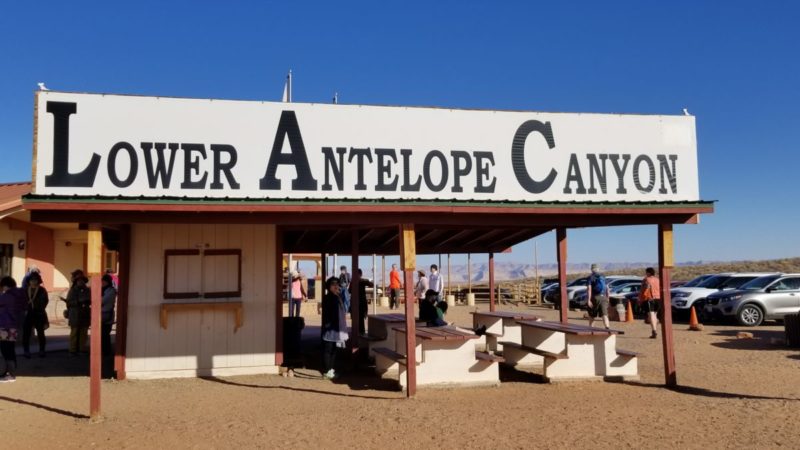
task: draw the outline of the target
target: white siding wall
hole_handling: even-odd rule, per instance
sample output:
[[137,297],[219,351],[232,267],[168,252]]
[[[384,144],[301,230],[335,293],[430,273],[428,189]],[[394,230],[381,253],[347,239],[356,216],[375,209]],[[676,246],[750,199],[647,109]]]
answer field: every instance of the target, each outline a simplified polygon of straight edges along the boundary
[[27,270],[26,263],[26,253],[25,249],[20,250],[18,247],[18,241],[26,239],[26,232],[19,230],[12,230],[7,222],[0,222],[0,243],[12,245],[12,251],[11,276],[20,284]]
[[[275,293],[275,227],[271,225],[215,225],[137,224],[132,226],[131,263],[126,371],[129,378],[152,378],[263,373],[277,373],[275,362],[275,326],[276,320]],[[164,249],[195,249],[201,245],[211,249],[241,248],[242,252],[242,298],[212,299],[208,301],[242,300],[243,304],[243,326],[234,334],[234,313],[225,311],[179,311],[170,313],[168,329],[161,329],[159,317],[163,294]],[[187,264],[178,264],[170,274],[170,290],[181,291],[198,285],[194,279],[199,274]],[[209,277],[218,274],[226,279],[222,286],[230,285],[235,268],[207,267],[204,271]],[[207,289],[213,285],[213,280],[206,280]]]

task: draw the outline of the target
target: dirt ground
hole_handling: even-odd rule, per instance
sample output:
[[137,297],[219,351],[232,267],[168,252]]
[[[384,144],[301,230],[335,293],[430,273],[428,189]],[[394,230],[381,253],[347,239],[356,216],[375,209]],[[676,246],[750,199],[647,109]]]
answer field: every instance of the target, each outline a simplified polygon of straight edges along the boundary
[[[774,323],[754,329],[754,339],[736,339],[740,326],[710,325],[702,332],[689,332],[681,322],[674,325],[679,390],[665,390],[661,341],[648,339],[648,327],[641,322],[614,325],[627,333],[618,339],[618,347],[641,352],[639,383],[588,382],[548,385],[525,373],[503,369],[499,388],[423,389],[410,401],[364,369],[352,369],[337,382],[324,381],[313,368],[298,368],[293,379],[279,376],[248,376],[219,379],[181,379],[150,381],[103,381],[103,418],[97,421],[87,419],[88,397],[87,358],[68,358],[65,352],[54,352],[45,359],[22,360],[18,382],[0,385],[0,420],[3,424],[3,448],[141,448],[145,447],[176,448],[311,448],[457,448],[800,448],[800,352],[773,344],[770,339],[783,337],[783,327]],[[466,327],[471,324],[470,307],[453,307],[447,317]],[[557,317],[556,311],[540,308],[503,306],[499,309],[526,309],[552,320]],[[307,317],[309,337],[320,318],[311,312]],[[570,312],[571,321],[581,322],[581,312]]]

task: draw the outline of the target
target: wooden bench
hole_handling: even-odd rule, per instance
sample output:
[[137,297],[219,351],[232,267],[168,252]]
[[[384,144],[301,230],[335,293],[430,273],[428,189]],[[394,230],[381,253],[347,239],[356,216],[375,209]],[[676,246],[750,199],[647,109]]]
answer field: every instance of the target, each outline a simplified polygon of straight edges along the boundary
[[616,354],[620,356],[637,357],[639,356],[639,353],[627,350],[620,349],[616,349]]
[[504,341],[499,343],[503,345],[503,346],[520,350],[535,354],[543,357],[557,359],[566,359],[567,355],[563,353],[555,353],[542,350],[507,341]]
[[615,335],[620,334],[624,334],[624,331],[612,329],[605,329],[575,324],[563,324],[558,322],[540,321],[520,320],[517,321],[520,325],[533,327],[553,331],[562,332],[566,334],[589,336]]
[[[407,366],[407,360],[406,356],[395,351],[384,347],[373,348],[372,351],[381,356],[396,362],[402,365]],[[418,361],[416,365],[419,365]]]
[[494,363],[495,362],[503,362],[506,360],[502,357],[487,352],[477,351],[475,353],[475,358],[478,360],[486,361]]
[[360,334],[359,337],[363,340],[369,342],[373,342],[385,340],[385,339],[380,337],[367,334]]

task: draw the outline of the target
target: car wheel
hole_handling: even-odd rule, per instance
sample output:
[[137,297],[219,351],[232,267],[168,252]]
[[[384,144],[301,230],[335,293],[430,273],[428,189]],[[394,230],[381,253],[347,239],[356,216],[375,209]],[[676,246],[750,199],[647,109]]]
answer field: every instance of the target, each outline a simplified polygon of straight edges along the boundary
[[746,304],[738,311],[737,318],[740,325],[747,326],[751,327],[760,325],[763,321],[764,318],[762,310],[757,306],[753,304]]

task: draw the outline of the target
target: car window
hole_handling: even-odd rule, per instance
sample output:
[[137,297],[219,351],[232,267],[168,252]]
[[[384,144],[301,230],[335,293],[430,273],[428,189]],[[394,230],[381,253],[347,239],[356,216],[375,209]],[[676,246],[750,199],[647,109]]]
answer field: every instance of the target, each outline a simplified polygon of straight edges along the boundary
[[698,285],[698,287],[706,288],[711,289],[717,289],[724,283],[732,277],[724,275],[717,275],[709,278]]
[[750,281],[754,280],[757,276],[743,276],[741,277],[733,277],[723,283],[720,287],[724,289],[737,288]]
[[711,277],[708,275],[702,275],[695,278],[681,286],[682,287],[693,287],[698,286],[704,281]]
[[756,278],[740,286],[740,289],[749,290],[759,290],[765,288],[780,277],[775,275],[770,275]]
[[771,287],[773,291],[800,290],[800,277],[796,278],[787,278],[780,280],[773,285]]

